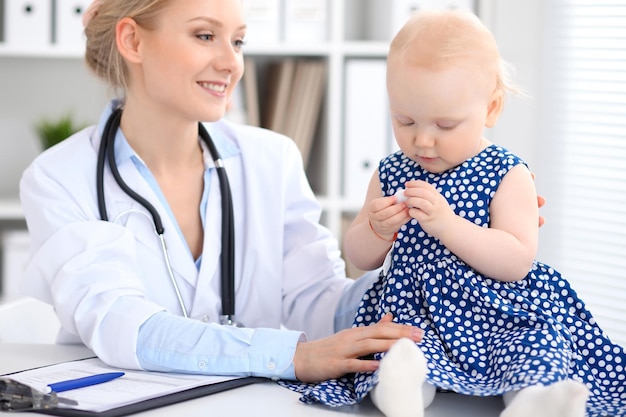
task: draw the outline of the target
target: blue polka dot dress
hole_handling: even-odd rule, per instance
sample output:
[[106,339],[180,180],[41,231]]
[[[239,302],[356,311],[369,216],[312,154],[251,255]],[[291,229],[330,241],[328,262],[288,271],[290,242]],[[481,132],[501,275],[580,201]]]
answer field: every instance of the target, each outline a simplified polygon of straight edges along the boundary
[[[449,251],[436,239],[425,233],[415,219],[401,227],[388,259],[390,265],[383,269],[378,280],[364,295],[353,326],[366,326],[376,323],[386,312],[391,312],[396,322],[414,325],[424,330],[424,339],[419,344],[428,362],[427,381],[440,389],[476,396],[492,396],[538,384],[547,385],[568,378],[584,382],[592,393],[587,405],[587,417],[626,416],[626,350],[610,341],[565,279],[551,267],[536,261],[526,278],[516,282],[501,282],[479,274]],[[502,148],[492,145],[455,168],[440,174],[429,173],[400,152],[391,155],[380,162],[379,173],[384,195],[392,195],[408,181],[418,179],[432,183],[444,195],[456,213],[480,226],[489,227],[488,207],[502,179],[509,170],[524,161]],[[355,404],[371,390],[377,379],[377,373],[358,373],[317,384],[284,384],[304,394],[301,400],[307,403],[318,402],[332,406]]]

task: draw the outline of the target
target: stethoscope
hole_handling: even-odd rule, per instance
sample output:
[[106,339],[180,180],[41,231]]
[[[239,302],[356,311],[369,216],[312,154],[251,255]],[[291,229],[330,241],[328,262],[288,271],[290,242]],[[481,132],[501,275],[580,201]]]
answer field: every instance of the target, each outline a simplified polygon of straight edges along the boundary
[[[189,318],[189,314],[181,294],[171,266],[164,235],[164,228],[160,216],[154,206],[128,186],[119,173],[114,152],[114,143],[116,134],[120,124],[122,109],[118,108],[112,112],[107,121],[102,136],[97,159],[97,195],[98,207],[101,220],[108,221],[104,193],[104,171],[105,159],[108,159],[109,167],[116,182],[125,193],[145,208],[151,215],[155,231],[159,239],[168,274],[184,316]],[[206,144],[213,158],[220,184],[222,219],[222,251],[220,255],[221,267],[221,290],[222,314],[219,318],[220,324],[241,326],[235,319],[234,258],[234,221],[231,191],[226,171],[220,155],[211,137],[202,124],[199,123],[199,134]]]

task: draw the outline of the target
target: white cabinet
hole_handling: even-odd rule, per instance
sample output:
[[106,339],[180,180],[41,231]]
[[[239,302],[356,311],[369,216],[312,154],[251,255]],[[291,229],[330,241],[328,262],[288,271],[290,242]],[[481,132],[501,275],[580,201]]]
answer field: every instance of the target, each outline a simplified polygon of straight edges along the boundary
[[19,287],[19,282],[24,272],[28,262],[30,254],[30,247],[29,238],[27,232],[23,230],[15,230],[13,231],[5,231],[0,234],[1,259],[2,263],[1,275],[2,279],[0,287],[0,299],[3,302],[12,301],[22,297]]
[[55,4],[55,15],[56,21],[53,28],[55,28],[53,42],[61,48],[66,48],[70,50],[82,50],[85,44],[85,40],[83,32],[82,16],[92,0],[56,0]]
[[4,17],[4,43],[11,48],[34,52],[50,46],[51,40],[52,26],[51,19],[48,17],[52,15],[51,2],[48,0],[12,0],[5,2]]
[[[345,175],[344,162],[354,156],[345,153],[346,147],[344,142],[346,113],[350,108],[345,109],[346,64],[352,59],[385,60],[389,40],[370,40],[381,37],[379,32],[374,33],[368,23],[372,19],[367,7],[386,5],[388,0],[328,0],[320,7],[325,0],[282,0],[281,13],[288,13],[301,19],[304,30],[301,35],[305,36],[321,23],[320,12],[326,15],[322,28],[318,28],[309,42],[294,32],[294,26],[283,25],[281,33],[268,42],[250,40],[245,47],[246,56],[253,59],[257,72],[257,85],[263,100],[259,104],[260,112],[269,100],[262,90],[267,87],[268,69],[273,62],[294,58],[322,61],[326,66],[326,84],[321,111],[307,166],[307,174],[314,190],[324,210],[322,222],[340,239],[342,228],[360,207],[362,198],[346,192],[354,189],[365,190],[365,185],[344,183],[345,178],[359,178],[360,182],[364,176]],[[78,62],[75,71],[86,72],[82,63],[83,46],[78,38],[77,43],[72,45],[69,41],[40,47],[19,48],[6,42],[0,42],[0,59],[5,60],[13,58],[32,57],[54,60],[65,60],[69,58]],[[264,22],[271,13],[267,10],[276,0],[247,0],[244,4],[258,2],[263,3],[256,20]],[[76,30],[77,11],[67,7],[58,17],[66,19],[71,30]],[[408,4],[429,2],[410,0],[395,0],[388,4],[401,5],[406,9]],[[386,99],[383,89],[378,89],[380,97],[370,99],[380,102],[383,110]],[[396,12],[393,22],[378,21],[381,26],[397,25],[398,16]],[[4,40],[9,39],[5,13]],[[446,4],[460,3],[469,4],[467,0],[460,1],[449,0]],[[368,140],[390,141],[388,138],[381,137]],[[289,8],[284,7],[286,1],[295,1]],[[67,1],[57,1],[56,5],[68,5]],[[369,121],[363,117],[362,122],[366,126]],[[376,160],[371,168],[372,173],[376,166]],[[38,91],[38,94],[46,95],[46,91]],[[65,34],[57,39],[65,40]],[[13,3],[5,0],[3,4]],[[85,5],[83,1],[75,4]]]

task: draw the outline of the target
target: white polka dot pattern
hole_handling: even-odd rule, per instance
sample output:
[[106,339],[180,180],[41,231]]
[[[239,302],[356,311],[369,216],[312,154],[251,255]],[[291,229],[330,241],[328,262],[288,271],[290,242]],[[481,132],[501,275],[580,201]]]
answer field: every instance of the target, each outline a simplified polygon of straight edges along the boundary
[[[537,261],[525,279],[511,283],[500,282],[478,274],[444,247],[437,239],[426,234],[414,219],[401,228],[395,241],[391,268],[363,297],[354,322],[354,326],[365,326],[375,323],[387,312],[392,312],[395,321],[418,326],[425,331],[424,339],[419,344],[429,363],[428,381],[440,388],[469,395],[490,396],[538,384],[546,385],[568,378],[580,380],[592,391],[587,407],[587,417],[626,416],[626,350],[612,343],[599,327],[569,284],[556,270]],[[524,162],[502,148],[492,145],[455,169],[439,174],[427,173],[400,152],[385,158],[378,167],[384,195],[394,195],[408,180],[421,179],[435,185],[457,214],[483,227],[489,226],[488,206],[503,177],[511,168]],[[361,400],[376,382],[376,373],[351,375],[319,384],[284,384],[303,393],[302,402],[319,402],[332,406],[353,404]]]

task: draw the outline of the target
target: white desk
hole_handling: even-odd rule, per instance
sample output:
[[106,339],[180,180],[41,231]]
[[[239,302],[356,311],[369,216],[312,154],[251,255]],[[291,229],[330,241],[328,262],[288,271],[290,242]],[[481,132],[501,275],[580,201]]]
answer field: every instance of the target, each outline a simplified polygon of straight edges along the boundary
[[[140,413],[134,415],[140,417],[168,417],[181,415],[191,417],[212,415],[210,416],[301,417],[338,417],[342,415],[373,416],[382,417],[381,413],[367,400],[356,406],[334,409],[316,405],[306,405],[299,402],[299,395],[272,382],[264,382],[223,392],[165,407]],[[72,346],[24,344],[0,344],[0,375],[24,369],[93,356],[89,350],[80,346]],[[497,417],[503,407],[501,398],[481,398],[467,397],[454,394],[437,394],[434,403],[425,411],[425,417]],[[35,413],[20,413],[20,416],[42,416]],[[0,412],[1,416],[17,415]]]

